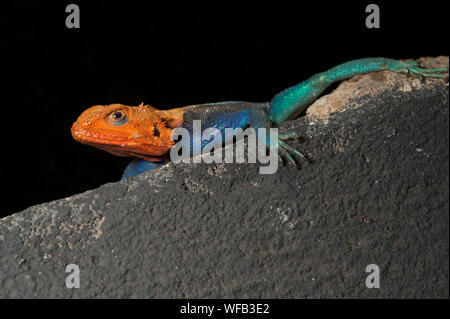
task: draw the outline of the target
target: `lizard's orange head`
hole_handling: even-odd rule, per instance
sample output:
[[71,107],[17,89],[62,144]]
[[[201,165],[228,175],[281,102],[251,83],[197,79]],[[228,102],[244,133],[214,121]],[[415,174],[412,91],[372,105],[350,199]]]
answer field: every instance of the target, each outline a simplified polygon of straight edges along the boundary
[[169,139],[173,128],[181,125],[182,121],[182,113],[178,114],[176,110],[166,111],[161,111],[149,106],[141,104],[140,106],[128,106],[120,104],[112,104],[110,105],[99,105],[93,106],[83,112],[73,125],[71,130],[73,138],[79,142],[93,146],[119,156],[137,157],[153,162],[157,162],[162,160],[161,156],[171,149],[174,142]]

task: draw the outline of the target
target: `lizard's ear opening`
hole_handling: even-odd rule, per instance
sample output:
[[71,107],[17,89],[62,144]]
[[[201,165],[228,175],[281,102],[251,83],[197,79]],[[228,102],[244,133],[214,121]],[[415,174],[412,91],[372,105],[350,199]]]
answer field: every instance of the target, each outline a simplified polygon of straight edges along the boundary
[[159,129],[156,124],[155,126],[154,124],[153,129],[153,136],[158,137],[160,137],[160,133],[161,134]]

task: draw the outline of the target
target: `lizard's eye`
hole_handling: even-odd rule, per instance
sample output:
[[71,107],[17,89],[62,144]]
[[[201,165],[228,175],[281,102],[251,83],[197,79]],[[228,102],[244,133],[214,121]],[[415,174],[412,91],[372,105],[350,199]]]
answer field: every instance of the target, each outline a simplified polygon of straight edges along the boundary
[[119,126],[126,124],[128,121],[127,115],[125,112],[121,111],[113,111],[108,117],[108,118],[112,125]]

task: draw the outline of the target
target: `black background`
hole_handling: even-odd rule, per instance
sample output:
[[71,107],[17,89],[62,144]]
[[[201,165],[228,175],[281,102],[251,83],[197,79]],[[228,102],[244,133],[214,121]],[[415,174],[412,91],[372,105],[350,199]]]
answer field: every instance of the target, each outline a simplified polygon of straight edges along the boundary
[[[2,85],[0,90],[1,120],[1,180],[3,185],[1,217],[32,205],[82,192],[119,179],[128,160],[72,141],[70,127],[82,111],[92,105],[116,103],[135,105],[144,102],[159,108],[168,108],[201,103],[232,100],[255,101],[268,101],[279,91],[303,80],[316,73],[351,59],[372,56],[399,58],[416,58],[422,56],[448,55],[447,26],[447,12],[443,2],[427,1],[419,5],[409,1],[377,1],[381,11],[381,29],[367,29],[365,8],[371,1],[347,2],[301,1],[291,2],[237,2],[189,1],[183,2],[77,1],[68,2],[16,1],[7,4],[2,1],[0,13],[0,56]],[[81,29],[67,29],[65,7],[70,3],[79,4],[81,13]]]

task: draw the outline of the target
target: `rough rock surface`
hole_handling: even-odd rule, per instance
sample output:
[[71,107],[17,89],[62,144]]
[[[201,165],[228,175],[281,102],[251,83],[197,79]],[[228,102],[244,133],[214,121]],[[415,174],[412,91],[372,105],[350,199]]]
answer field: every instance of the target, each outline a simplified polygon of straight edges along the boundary
[[[305,117],[284,123],[280,133],[293,129],[305,138],[300,142],[290,141],[308,155],[312,162],[303,162],[300,169],[280,167],[274,175],[259,175],[257,164],[172,164],[123,182],[111,183],[85,193],[33,207],[0,220],[0,297],[85,298],[98,297],[129,298],[321,298],[449,298],[449,257],[449,110],[448,79],[418,79],[388,72],[378,72],[349,80],[316,102]],[[380,289],[366,289],[366,267],[376,263],[381,269]],[[80,269],[80,289],[65,288],[67,264],[77,264]],[[448,64],[448,56],[426,62]]]

